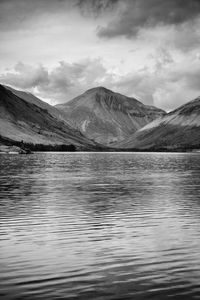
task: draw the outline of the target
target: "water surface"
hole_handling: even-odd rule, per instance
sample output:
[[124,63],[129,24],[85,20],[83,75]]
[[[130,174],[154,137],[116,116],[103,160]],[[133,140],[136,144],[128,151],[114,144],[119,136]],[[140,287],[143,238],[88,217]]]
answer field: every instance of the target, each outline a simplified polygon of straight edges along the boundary
[[40,153],[31,155],[0,155],[0,300],[20,299],[98,299],[159,299],[200,299],[200,154],[196,153]]

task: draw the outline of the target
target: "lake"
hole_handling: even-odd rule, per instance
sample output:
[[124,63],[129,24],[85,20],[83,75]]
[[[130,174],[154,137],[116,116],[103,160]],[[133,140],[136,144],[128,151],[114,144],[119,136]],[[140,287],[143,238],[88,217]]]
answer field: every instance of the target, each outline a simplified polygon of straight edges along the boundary
[[0,300],[22,299],[93,299],[97,300],[112,299],[159,299],[200,299],[200,153],[39,153],[30,155],[0,155]]

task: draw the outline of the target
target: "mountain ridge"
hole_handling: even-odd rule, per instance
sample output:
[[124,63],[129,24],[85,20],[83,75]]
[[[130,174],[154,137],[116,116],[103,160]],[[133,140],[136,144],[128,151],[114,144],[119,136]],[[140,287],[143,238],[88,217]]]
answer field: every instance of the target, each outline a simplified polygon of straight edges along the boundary
[[131,136],[121,144],[119,143],[113,146],[116,147],[132,148],[147,149],[153,148],[157,149],[159,148],[174,149],[179,148],[183,149],[198,148],[200,147],[200,97],[198,97],[193,100],[181,106],[170,112],[164,116],[153,121],[137,131],[134,135]]
[[20,98],[28,102],[36,105],[43,109],[45,109],[53,116],[63,121],[69,126],[70,126],[66,121],[65,117],[62,113],[62,112],[57,109],[53,106],[44,101],[37,97],[33,94],[29,92],[15,89],[12,87],[7,85],[3,85],[6,89],[11,91],[14,94]]

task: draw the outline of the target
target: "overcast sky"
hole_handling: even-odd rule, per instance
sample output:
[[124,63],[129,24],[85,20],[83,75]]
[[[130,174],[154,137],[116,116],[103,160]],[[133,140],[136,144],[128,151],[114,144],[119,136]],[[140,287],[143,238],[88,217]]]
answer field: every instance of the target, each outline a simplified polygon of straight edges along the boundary
[[170,110],[200,95],[200,0],[43,0],[0,0],[0,82],[21,89],[33,92],[34,94],[52,104],[65,102],[95,86],[103,86],[126,95],[136,97],[146,104],[151,104],[166,110]]

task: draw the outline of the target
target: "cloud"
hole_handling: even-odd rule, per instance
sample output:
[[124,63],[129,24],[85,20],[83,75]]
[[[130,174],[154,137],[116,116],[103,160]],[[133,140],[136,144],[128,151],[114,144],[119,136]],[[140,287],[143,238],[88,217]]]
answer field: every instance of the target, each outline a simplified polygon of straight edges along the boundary
[[92,14],[95,16],[97,16],[101,14],[111,10],[114,9],[117,4],[118,4],[119,0],[78,0],[75,5],[77,6],[84,15]]
[[137,71],[133,71],[123,76],[110,71],[106,68],[101,59],[88,59],[81,60],[75,63],[69,63],[65,61],[59,62],[56,67],[50,70],[42,65],[34,66],[26,65],[22,63],[18,63],[13,69],[0,75],[0,82],[7,84],[19,89],[24,89],[34,93],[41,99],[46,99],[49,103],[54,104],[66,102],[93,87],[100,86],[104,86],[115,91],[132,97],[136,97],[144,103],[150,105],[154,105],[168,111],[173,109],[191,100],[200,95],[200,53],[176,60],[172,56],[170,52],[162,48],[158,48],[151,57],[152,61],[151,67],[145,67]]
[[200,15],[200,0],[165,0],[167,1],[159,0],[124,0],[120,2],[120,8],[114,18],[109,22],[107,26],[99,27],[97,33],[99,37],[110,38],[116,37],[118,36],[135,37],[142,28],[147,28],[154,27],[158,25],[180,25],[186,22],[190,21],[194,19]]
[[47,84],[48,80],[48,72],[42,65],[36,66],[27,65],[20,62],[13,67],[13,69],[0,75],[0,81],[3,83],[12,85],[19,88],[26,89],[34,88],[38,86],[39,85],[43,85]]
[[64,61],[59,62],[57,66],[50,70],[41,65],[35,66],[27,65],[19,62],[12,70],[0,74],[0,83],[10,85],[16,88],[30,91],[31,92],[36,92],[38,96],[49,101],[54,104],[68,101],[88,89],[94,86],[104,85],[108,82],[112,82],[112,76],[106,69],[100,59],[85,59],[75,63],[68,63]]
[[37,24],[37,19],[43,16],[45,21],[47,15],[55,15],[59,13],[68,12],[69,9],[73,8],[76,1],[70,0],[12,0],[0,0],[0,25],[1,31],[7,31],[12,30],[16,31],[18,29],[26,28],[27,24],[28,24],[32,27]]
[[116,88],[133,96],[137,95],[144,103],[154,105],[168,111],[172,110],[185,103],[195,98],[200,95],[200,59],[198,54],[178,61],[174,61],[170,54],[165,51],[167,50],[158,49],[153,59],[154,61],[154,65],[153,69],[143,68],[136,73],[130,74],[123,78],[119,78],[116,84]]
[[1,31],[7,31],[20,29],[24,28],[25,30],[27,25],[31,27],[31,28],[37,25],[37,20],[44,19],[44,23],[43,26],[45,26],[45,21],[47,18],[47,16],[55,17],[58,15],[68,17],[70,10],[78,11],[82,14],[86,16],[90,15],[97,16],[106,11],[109,11],[116,6],[114,5],[120,0],[0,0],[0,25]]
[[47,85],[42,85],[38,87],[38,91],[43,95],[43,97],[54,99],[55,102],[65,102],[84,92],[89,88],[93,86],[98,86],[108,76],[107,71],[103,65],[100,59],[85,59],[76,63],[70,64],[64,61],[60,62],[59,65],[50,72],[49,73],[49,80]]
[[[40,35],[44,31],[49,37],[54,30],[62,27],[64,29],[69,28],[69,17],[72,10],[80,12],[86,16],[85,21],[86,23],[89,15],[99,16],[99,20],[93,23],[93,30],[101,38],[111,39],[123,36],[134,39],[137,38],[153,37],[152,29],[159,31],[164,26],[164,37],[162,36],[163,43],[172,45],[183,50],[189,50],[194,47],[198,47],[200,38],[200,0],[117,0],[24,0],[0,0],[0,34],[5,33],[4,38],[8,40],[8,32],[16,33],[23,32]],[[76,22],[80,22],[80,26],[85,22],[79,14],[75,14]],[[20,43],[20,36],[16,38],[16,44]],[[71,21],[70,26],[75,26]]]
[[194,50],[199,49],[200,39],[200,18],[196,18],[196,19],[188,21],[179,25],[180,26],[173,25],[157,26],[153,28],[145,28],[141,29],[137,37],[138,41],[145,41],[150,44],[153,42],[155,45],[159,43],[163,48],[185,52],[193,51]]

